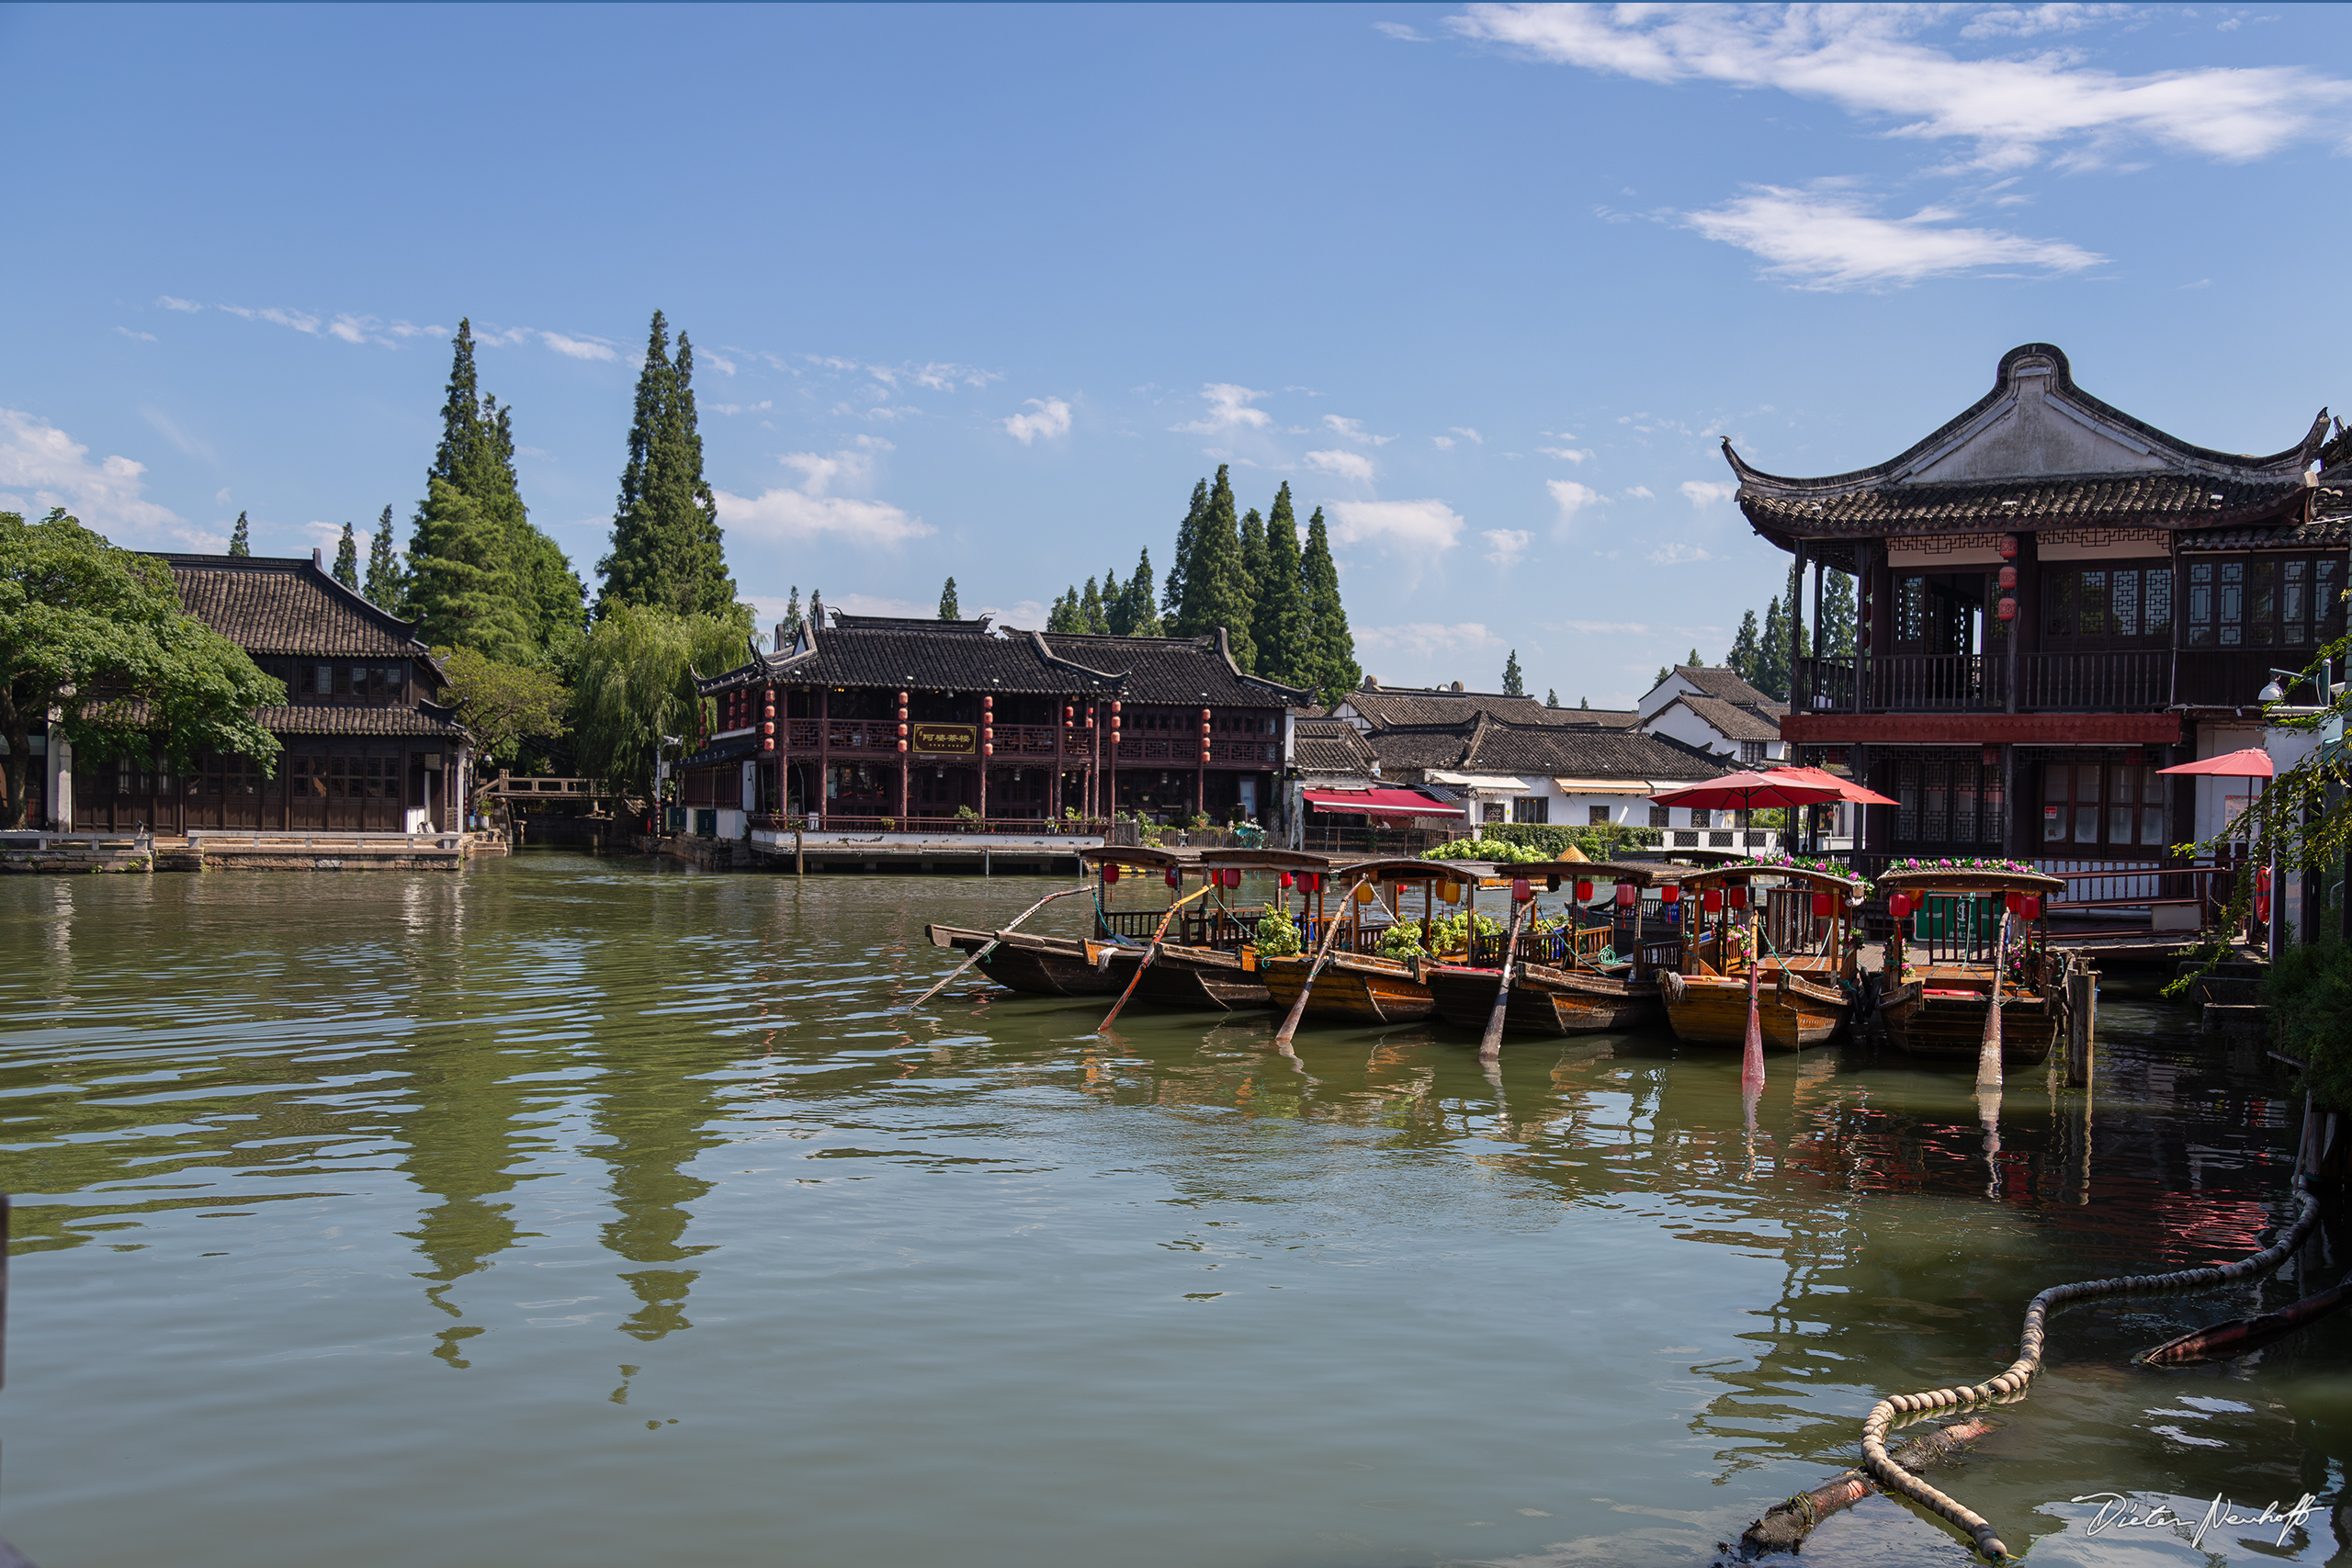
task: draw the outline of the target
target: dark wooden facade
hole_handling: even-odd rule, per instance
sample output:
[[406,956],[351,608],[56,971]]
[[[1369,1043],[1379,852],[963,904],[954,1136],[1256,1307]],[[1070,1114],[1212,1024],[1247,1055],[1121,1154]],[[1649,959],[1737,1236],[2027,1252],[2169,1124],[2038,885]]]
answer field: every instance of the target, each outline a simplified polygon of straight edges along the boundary
[[198,829],[391,831],[458,827],[468,735],[448,708],[435,702],[447,682],[412,627],[335,581],[315,558],[166,555],[187,612],[243,647],[261,670],[285,682],[288,701],[254,716],[285,747],[271,778],[250,758],[208,754],[185,774],[156,756],[107,759],[75,766],[73,785],[74,829],[82,831],[118,831],[142,827],[165,835]]
[[[1751,525],[1813,571],[1813,646],[1793,646],[1792,705],[1781,733],[1813,760],[1843,756],[1858,777],[1902,804],[1866,812],[1864,849],[1896,855],[2004,854],[2018,858],[2151,862],[2197,836],[2192,793],[2155,770],[2197,756],[2199,725],[2251,718],[2271,668],[2299,669],[2343,629],[2350,526],[2310,473],[2327,431],[2324,411],[2299,444],[2267,457],[2230,455],[2188,445],[2081,391],[2058,348],[2029,344],[2005,355],[1987,396],[1897,457],[1853,473],[1802,480],[1760,473],[1724,446]],[[1827,658],[1818,643],[1823,568],[1852,572],[1860,586],[1860,632],[1851,657]]]
[[[1305,694],[1238,671],[1221,636],[1193,638],[1121,638],[991,630],[988,620],[944,622],[834,614],[825,627],[805,627],[778,651],[701,683],[715,713],[709,743],[682,765],[681,804],[775,820],[792,817],[822,826],[913,828],[949,820],[1017,828],[1051,819],[1098,824],[1117,810],[1167,821],[1204,814],[1219,820],[1273,812],[1284,761],[1286,710]],[[742,763],[752,761],[752,798],[744,797]]]

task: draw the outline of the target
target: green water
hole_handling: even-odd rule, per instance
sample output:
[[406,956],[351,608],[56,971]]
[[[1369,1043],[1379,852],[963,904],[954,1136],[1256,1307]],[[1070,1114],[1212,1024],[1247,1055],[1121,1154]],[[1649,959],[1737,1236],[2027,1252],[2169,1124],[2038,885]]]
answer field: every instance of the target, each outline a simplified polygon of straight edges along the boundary
[[[550,852],[443,876],[215,874],[0,882],[0,1181],[16,1195],[0,1529],[44,1568],[424,1562],[466,1568],[888,1564],[1006,1567],[1702,1562],[1765,1506],[1848,1463],[1860,1415],[1883,1393],[1975,1381],[2007,1363],[2026,1298],[2052,1281],[2230,1258],[2281,1213],[2290,1107],[2252,1062],[2232,1066],[2157,1004],[2108,1001],[2097,1101],[2013,1073],[1992,1160],[1967,1078],[1848,1049],[1775,1056],[1752,1138],[1743,1128],[1736,1057],[1648,1036],[1512,1044],[1490,1077],[1459,1039],[1428,1028],[1302,1031],[1295,1060],[1269,1052],[1270,1019],[1133,1011],[1102,1038],[1100,1008],[959,988],[911,1019],[897,1009],[945,966],[922,925],[1002,919],[1046,889],[1033,879],[704,876]],[[2338,1320],[2234,1369],[2156,1372],[2125,1364],[2132,1349],[2292,1293],[2285,1283],[2062,1315],[2050,1370],[1951,1486],[2042,1562],[2346,1562],[2330,1514],[2352,1445],[2352,1325]],[[2301,1535],[2224,1527],[2194,1549],[2163,1530],[2087,1533],[2099,1491],[2179,1506],[2323,1499]],[[1954,1537],[1883,1497],[1822,1528],[1804,1563],[1962,1562]]]

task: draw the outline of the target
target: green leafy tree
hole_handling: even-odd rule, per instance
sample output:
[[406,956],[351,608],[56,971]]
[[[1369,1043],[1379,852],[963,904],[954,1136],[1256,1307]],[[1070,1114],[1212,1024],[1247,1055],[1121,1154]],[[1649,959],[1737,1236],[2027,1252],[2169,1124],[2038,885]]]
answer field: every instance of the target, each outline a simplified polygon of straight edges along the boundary
[[1336,564],[1330,551],[1328,528],[1319,506],[1310,517],[1302,567],[1308,612],[1313,620],[1314,684],[1327,705],[1361,687],[1363,675],[1355,657],[1352,637],[1341,598]]
[[252,715],[254,708],[286,702],[283,683],[262,673],[238,646],[185,613],[170,571],[161,561],[121,550],[58,508],[32,525],[18,513],[0,512],[0,738],[6,743],[5,791],[0,791],[0,826],[17,826],[23,815],[31,761],[30,730],[54,708],[62,716],[49,728],[86,761],[161,752],[177,773],[194,772],[198,755],[209,751],[248,756],[273,776],[281,745]]
[[1251,662],[1243,668],[1256,670],[1256,603],[1263,590],[1269,568],[1269,550],[1266,524],[1254,507],[1246,512],[1239,529],[1240,562],[1238,602],[1243,607],[1244,624],[1238,629],[1248,633],[1252,650]]
[[1670,667],[1662,665],[1658,669],[1653,682],[1653,688],[1665,683],[1672,673]]
[[1693,648],[1689,651],[1686,660],[1686,667],[1694,668],[1703,668],[1703,662],[1697,649]]
[[1049,634],[1069,635],[1082,633],[1085,629],[1080,598],[1074,585],[1050,607],[1045,630]]
[[1824,573],[1820,618],[1825,657],[1835,659],[1850,659],[1855,649],[1856,624],[1855,580],[1849,574],[1833,570]]
[[1522,697],[1526,694],[1521,670],[1514,649],[1510,651],[1503,673],[1502,689],[1504,694],[1515,697]]
[[695,671],[714,672],[740,665],[751,627],[748,608],[730,603],[724,614],[677,615],[658,608],[612,600],[586,636],[576,661],[570,716],[575,753],[583,771],[631,800],[651,802],[662,735],[692,736],[701,703],[694,680]]
[[[946,579],[938,604],[938,618],[943,621],[955,621],[962,618],[958,603],[956,580],[951,576]],[[795,604],[797,609],[797,589],[795,594]]]
[[362,592],[366,598],[389,613],[405,617],[407,594],[404,568],[395,545],[391,506],[386,505],[371,536],[367,570]]
[[1317,682],[1315,620],[1309,605],[1290,486],[1284,481],[1278,490],[1263,536],[1264,561],[1257,575],[1252,637],[1257,658],[1256,672],[1288,685],[1312,688]]
[[1161,611],[1172,632],[1180,617],[1188,590],[1189,567],[1197,546],[1197,537],[1209,508],[1209,491],[1206,479],[1197,481],[1188,512],[1181,524],[1170,565],[1167,573]]
[[1588,697],[1580,697],[1578,706],[1579,710],[1589,710],[1590,705]]
[[241,510],[233,525],[227,553],[230,557],[245,558],[250,557],[249,528],[246,513]]
[[359,587],[357,549],[353,525],[347,522],[343,525],[332,574],[339,583],[356,592]]
[[1545,705],[1547,708],[1557,709],[1560,705],[1556,689],[1547,689],[1547,696]]
[[725,565],[714,495],[705,477],[696,409],[691,383],[693,353],[686,335],[679,334],[674,363],[670,355],[666,320],[657,310],[651,321],[614,523],[611,552],[597,564],[605,583],[597,613],[615,601],[663,607],[677,615],[722,614],[735,599],[736,586]]
[[1158,637],[1163,634],[1158,605],[1155,578],[1147,548],[1141,552],[1135,576],[1121,586],[1115,601],[1107,607],[1114,635],[1137,637]]
[[1184,569],[1184,596],[1176,616],[1174,636],[1202,637],[1224,626],[1237,667],[1246,671],[1253,669],[1254,650],[1250,636],[1251,599],[1245,583],[1240,533],[1227,465],[1220,465],[1193,536],[1193,553]]
[[1724,660],[1725,666],[1752,685],[1757,682],[1760,653],[1758,627],[1755,613],[1752,609],[1746,612]]
[[504,662],[529,662],[539,657],[528,602],[521,595],[508,546],[511,538],[491,508],[436,475],[428,479],[428,497],[417,516],[412,539],[410,595],[420,637],[433,645],[472,648]]
[[1768,606],[1754,674],[1749,678],[1751,685],[1777,699],[1784,699],[1789,687],[1789,630],[1782,603],[1776,597]]
[[1079,614],[1080,630],[1091,635],[1107,635],[1109,631],[1107,614],[1097,581],[1091,577],[1086,582],[1080,598]]
[[469,648],[435,649],[447,678],[449,696],[457,707],[458,716],[473,736],[486,769],[493,760],[516,762],[526,742],[561,735],[568,694],[555,671],[543,668],[507,664],[488,658]]

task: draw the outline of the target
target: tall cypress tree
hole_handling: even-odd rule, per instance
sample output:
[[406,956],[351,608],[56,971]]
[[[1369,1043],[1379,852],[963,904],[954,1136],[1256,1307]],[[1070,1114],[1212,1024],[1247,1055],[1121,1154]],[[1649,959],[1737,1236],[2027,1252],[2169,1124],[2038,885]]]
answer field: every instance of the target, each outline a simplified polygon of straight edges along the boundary
[[1856,633],[1855,580],[1845,572],[1833,570],[1825,572],[1820,616],[1825,657],[1836,659],[1850,658],[1854,652]]
[[366,577],[362,592],[370,602],[394,615],[405,616],[407,597],[405,573],[394,540],[391,506],[385,506],[371,536]]
[[1725,665],[1745,681],[1756,685],[1758,671],[1757,666],[1760,653],[1758,627],[1755,612],[1751,609],[1746,612],[1724,660]]
[[1073,629],[1094,635],[1108,635],[1110,628],[1105,606],[1097,581],[1091,577],[1086,582],[1080,602],[1079,626]]
[[681,333],[674,363],[670,355],[666,319],[658,310],[651,320],[613,527],[611,551],[597,565],[604,582],[599,606],[609,601],[658,607],[677,615],[728,614],[737,589],[726,568],[713,493],[705,477],[694,393],[690,341]]
[[1197,481],[1187,513],[1181,523],[1170,564],[1167,573],[1161,608],[1172,629],[1180,616],[1188,591],[1187,575],[1196,547],[1197,535],[1208,510],[1209,492],[1206,479]]
[[[946,579],[938,604],[938,618],[943,621],[952,621],[961,619],[956,580],[951,576]],[[797,613],[797,587],[794,596],[794,605]]]
[[1515,697],[1521,697],[1526,695],[1521,670],[1516,656],[1516,651],[1513,648],[1509,654],[1503,674],[1502,686],[1503,694]]
[[240,558],[250,557],[248,520],[245,512],[241,510],[233,526],[227,551],[228,556]]
[[1310,517],[1302,569],[1308,611],[1312,619],[1316,684],[1326,705],[1361,687],[1363,672],[1355,659],[1352,637],[1340,595],[1338,575],[1322,510],[1318,507]]
[[1240,560],[1239,586],[1241,602],[1246,607],[1246,627],[1250,632],[1253,652],[1251,663],[1244,668],[1256,669],[1255,626],[1257,603],[1264,589],[1264,580],[1268,568],[1267,527],[1257,509],[1251,508],[1244,515],[1239,531]]
[[1122,588],[1114,606],[1111,609],[1111,622],[1114,635],[1157,637],[1164,633],[1157,601],[1157,585],[1147,548],[1141,552],[1135,575]]
[[1193,530],[1193,553],[1184,569],[1184,596],[1176,616],[1175,636],[1194,637],[1212,635],[1220,626],[1227,630],[1229,647],[1237,666],[1246,671],[1253,668],[1254,653],[1250,626],[1250,602],[1242,581],[1243,564],[1238,524],[1227,465],[1220,465],[1204,510]]
[[353,525],[347,522],[343,525],[332,574],[340,584],[356,591],[359,588],[357,551]]
[[1781,600],[1777,596],[1769,604],[1756,663],[1756,673],[1749,678],[1751,684],[1770,696],[1783,699],[1788,689],[1788,626]]
[[1292,495],[1286,480],[1280,488],[1263,534],[1265,561],[1258,587],[1252,632],[1257,657],[1256,673],[1292,686],[1313,687],[1317,679],[1314,617],[1308,606]]

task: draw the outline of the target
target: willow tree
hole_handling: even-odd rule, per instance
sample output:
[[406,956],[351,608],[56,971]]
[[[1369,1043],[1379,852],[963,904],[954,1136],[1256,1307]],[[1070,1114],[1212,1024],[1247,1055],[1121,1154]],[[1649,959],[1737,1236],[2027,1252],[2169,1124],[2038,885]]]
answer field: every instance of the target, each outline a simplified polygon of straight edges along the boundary
[[582,772],[629,799],[651,802],[663,736],[691,737],[700,700],[693,677],[735,668],[746,659],[751,628],[748,608],[731,604],[725,614],[675,615],[662,609],[608,599],[580,649],[574,668],[571,719],[574,750]]

